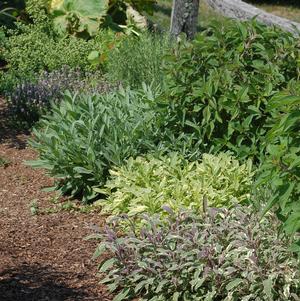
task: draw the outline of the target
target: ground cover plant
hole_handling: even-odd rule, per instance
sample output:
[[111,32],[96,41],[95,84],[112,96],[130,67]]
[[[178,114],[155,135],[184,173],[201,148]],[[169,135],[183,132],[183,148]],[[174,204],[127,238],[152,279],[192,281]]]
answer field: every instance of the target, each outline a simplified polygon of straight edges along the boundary
[[187,208],[200,212],[204,210],[203,206],[207,206],[220,207],[225,206],[229,207],[238,203],[246,203],[249,199],[254,174],[252,170],[252,165],[251,161],[241,164],[233,157],[226,153],[222,153],[216,156],[205,153],[199,161],[190,163],[179,154],[174,153],[169,156],[159,157],[158,158],[152,155],[146,157],[130,158],[126,164],[115,168],[110,171],[111,176],[105,186],[106,190],[99,190],[107,194],[107,199],[101,201],[104,212],[115,215],[127,213],[131,216],[144,212],[148,214],[162,213],[162,206],[166,204],[176,212],[183,208]]
[[[91,52],[96,49],[102,52],[106,52],[103,48],[108,47],[109,41],[114,39],[114,33],[107,31],[100,32],[93,40],[87,41],[73,37],[58,38],[46,23],[36,25],[34,24],[27,25],[21,24],[18,25],[18,34],[14,34],[3,40],[3,50],[2,55],[3,59],[6,63],[7,70],[0,73],[1,83],[1,92],[10,91],[17,86],[20,82],[29,81],[33,82],[45,71],[49,72],[61,69],[64,66],[80,69],[83,71],[90,71],[95,69],[88,58]],[[101,64],[98,64],[96,69],[101,70]]]
[[252,157],[259,158],[262,151],[260,143],[266,132],[265,125],[268,114],[266,107],[271,97],[281,89],[285,88],[290,79],[297,79],[299,75],[298,63],[294,62],[299,56],[299,40],[291,35],[276,28],[267,27],[255,22],[240,22],[230,21],[225,23],[213,22],[190,43],[184,43],[167,58],[166,77],[167,91],[162,96],[159,103],[166,108],[162,112],[162,141],[170,140],[166,147],[171,149],[178,146],[173,141],[181,138],[180,148],[189,148],[190,157],[194,158],[203,152],[217,152],[223,150],[231,150],[240,158]]
[[73,196],[82,197],[84,202],[91,200],[98,194],[93,190],[94,186],[100,186],[104,185],[108,175],[108,170],[114,165],[118,166],[131,156],[136,156],[153,148],[153,139],[156,129],[152,124],[155,114],[148,108],[156,96],[145,86],[141,91],[122,90],[104,95],[97,94],[93,95],[72,95],[68,92],[58,105],[53,105],[50,113],[42,119],[35,130],[33,130],[34,138],[31,142],[31,146],[39,152],[40,159],[29,164],[33,166],[47,169],[50,175],[59,180],[58,187],[62,193],[69,193]]
[[[165,208],[169,213],[169,217],[162,220],[157,217],[150,217],[144,216],[144,228],[139,230],[132,219],[125,217],[112,221],[111,227],[106,227],[105,233],[93,235],[101,241],[94,255],[96,258],[108,250],[108,257],[100,263],[99,271],[106,274],[101,282],[108,285],[110,290],[117,293],[115,300],[132,300],[138,296],[142,300],[160,301],[179,300],[275,300],[297,300],[300,292],[299,279],[299,262],[285,246],[290,242],[283,236],[278,236],[278,223],[273,215],[267,215],[263,220],[247,207],[238,207],[231,210],[209,208],[203,216],[195,215],[187,212],[173,213],[170,208]],[[130,233],[120,236],[119,226],[125,222],[131,227]]]

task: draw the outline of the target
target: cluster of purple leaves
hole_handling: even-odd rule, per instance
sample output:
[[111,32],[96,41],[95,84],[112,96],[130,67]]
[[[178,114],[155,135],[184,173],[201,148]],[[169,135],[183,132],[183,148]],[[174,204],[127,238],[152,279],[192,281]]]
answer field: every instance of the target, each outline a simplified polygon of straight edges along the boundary
[[38,120],[40,116],[49,110],[52,102],[58,102],[61,98],[62,93],[68,90],[72,92],[97,93],[105,93],[113,89],[113,86],[103,80],[99,74],[84,73],[78,69],[72,69],[67,66],[65,66],[60,69],[52,72],[43,72],[35,82],[24,82],[18,85],[9,96],[10,101],[11,113],[30,124],[32,124]]
[[[96,258],[107,252],[107,255],[100,265],[100,273],[105,276],[101,282],[107,285],[112,292],[119,292],[114,300],[128,300],[138,297],[142,300],[161,301],[180,300],[184,301],[213,300],[299,300],[300,292],[300,280],[299,260],[287,249],[288,243],[286,238],[278,235],[278,223],[272,214],[260,221],[259,216],[247,207],[239,207],[230,210],[222,209],[210,209],[202,216],[196,216],[187,212],[182,212],[176,216],[168,207],[168,219],[163,219],[156,217],[143,217],[144,227],[137,229],[134,220],[125,216],[113,219],[111,226],[106,227],[105,231],[92,237],[100,238],[101,242],[95,252],[94,257]],[[131,230],[129,234],[121,235],[124,223],[128,224]]]

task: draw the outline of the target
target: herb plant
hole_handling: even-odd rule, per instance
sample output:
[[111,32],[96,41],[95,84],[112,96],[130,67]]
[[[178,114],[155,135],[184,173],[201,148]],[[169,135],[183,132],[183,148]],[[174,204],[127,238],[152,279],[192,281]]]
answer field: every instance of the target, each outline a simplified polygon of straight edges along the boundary
[[47,112],[50,108],[51,102],[58,102],[62,96],[63,92],[69,90],[70,92],[103,93],[107,92],[113,89],[113,86],[101,79],[101,74],[92,74],[80,71],[80,69],[72,69],[67,66],[65,66],[58,70],[50,72],[44,72],[41,74],[36,82],[25,82],[19,85],[10,93],[8,93],[9,100],[9,104],[13,114],[19,118],[19,119],[27,122],[29,126],[38,121],[41,115]]
[[31,146],[39,152],[40,160],[27,163],[34,167],[45,168],[49,174],[58,180],[57,187],[63,193],[68,193],[74,196],[82,197],[84,202],[91,200],[98,195],[93,188],[104,185],[108,176],[108,170],[114,165],[118,166],[131,156],[136,156],[152,148],[152,133],[157,130],[152,126],[153,112],[149,110],[150,104],[155,97],[151,91],[145,87],[144,90],[134,92],[128,89],[104,95],[66,94],[59,104],[53,104],[51,113],[42,118],[37,127],[33,132],[34,138],[31,142]]
[[[268,215],[260,221],[259,216],[252,212],[251,208],[245,207],[240,207],[230,210],[210,208],[203,216],[196,216],[187,212],[173,213],[169,208],[165,208],[169,213],[167,220],[156,217],[142,217],[144,226],[141,230],[136,227],[134,220],[124,216],[113,221],[110,227],[106,227],[104,233],[93,235],[101,241],[94,255],[96,258],[107,251],[107,255],[100,265],[100,272],[103,276],[102,283],[106,284],[111,291],[116,293],[115,301],[130,300],[165,301],[176,300],[180,301],[219,300],[278,300],[287,301],[298,300],[300,292],[299,273],[299,261],[287,248],[288,241],[286,237],[278,235],[278,223],[274,215]],[[125,221],[131,229],[129,234],[120,235],[120,229]]]
[[151,34],[143,32],[138,37],[132,36],[122,40],[117,47],[113,48],[108,54],[107,67],[107,75],[110,80],[115,81],[120,81],[132,87],[141,87],[142,83],[151,84],[163,87],[164,77],[163,67],[164,63],[164,57],[169,53],[172,44],[167,36],[161,36],[157,34]]
[[169,156],[158,158],[150,155],[146,157],[130,158],[125,165],[113,168],[110,172],[111,176],[106,185],[106,190],[100,192],[106,192],[108,195],[107,199],[103,200],[103,211],[116,215],[126,213],[133,215],[143,212],[151,214],[162,212],[162,206],[166,204],[176,211],[178,211],[182,208],[188,208],[199,211],[203,211],[203,203],[207,203],[210,206],[216,207],[229,206],[236,203],[244,203],[249,199],[253,176],[252,165],[250,159],[247,163],[241,164],[233,157],[225,153],[221,153],[217,156],[206,154],[205,153],[200,161],[190,163],[178,154],[172,154]]

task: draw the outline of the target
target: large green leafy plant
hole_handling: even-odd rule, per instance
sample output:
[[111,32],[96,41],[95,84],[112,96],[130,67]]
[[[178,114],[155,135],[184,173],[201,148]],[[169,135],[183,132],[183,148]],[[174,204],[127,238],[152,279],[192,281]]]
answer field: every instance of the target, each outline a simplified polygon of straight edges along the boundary
[[260,156],[261,151],[260,142],[266,131],[264,127],[267,116],[266,105],[275,92],[287,86],[288,80],[299,77],[299,39],[279,29],[260,25],[256,21],[246,22],[229,21],[224,24],[219,22],[213,23],[190,43],[181,43],[168,58],[166,71],[168,90],[161,98],[161,105],[166,106],[162,113],[162,126],[164,134],[170,141],[167,147],[172,148],[174,139],[180,138],[183,142],[177,146],[189,145],[190,151],[190,156],[198,156],[200,150],[208,152],[215,152],[229,149],[242,158],[249,156],[256,158]]
[[132,6],[139,11],[147,10],[148,12],[152,10],[152,7],[155,2],[154,0],[132,0],[86,0],[52,0],[50,3],[50,8],[49,10],[53,18],[55,30],[60,33],[68,33],[83,37],[93,37],[99,31],[100,25],[111,25],[115,24],[114,28],[118,28],[118,24],[126,23],[128,5]]
[[86,202],[96,197],[98,193],[93,190],[93,186],[102,186],[106,181],[109,169],[114,165],[120,165],[126,159],[144,152],[152,145],[152,134],[155,130],[152,126],[153,113],[149,109],[149,103],[154,97],[151,91],[146,89],[139,92],[125,90],[105,95],[74,95],[66,94],[58,105],[52,105],[52,113],[50,113],[41,120],[37,128],[33,131],[34,137],[30,144],[33,148],[39,152],[39,160],[28,163],[34,167],[45,168],[49,174],[58,180],[56,188],[63,193],[68,193],[74,196],[80,196]]
[[85,33],[90,36],[94,36],[97,32],[101,23],[106,15],[107,11],[109,7],[109,0],[52,0],[50,7],[50,11],[54,19],[54,26],[57,31],[61,33],[69,32],[70,33],[84,34]]
[[[170,213],[167,219],[160,219],[156,217],[143,217],[144,226],[140,231],[132,219],[125,217],[113,221],[111,227],[106,227],[105,233],[92,236],[100,239],[100,243],[93,257],[97,257],[107,251],[106,255],[100,266],[100,272],[103,276],[102,283],[106,284],[110,290],[116,292],[115,300],[134,300],[161,301],[168,301],[172,300],[185,301],[240,300],[244,301],[255,300],[286,301],[299,300],[300,288],[299,262],[287,248],[288,240],[283,236],[278,236],[278,223],[274,215],[268,215],[262,220],[247,207],[242,207],[230,210],[210,209],[202,216],[195,216],[187,212],[183,212],[177,215],[166,209]],[[128,222],[131,232],[123,236],[119,235],[124,223]]]
[[266,213],[271,207],[275,206],[279,218],[284,222],[283,227],[286,232],[293,236],[296,234],[297,242],[296,248],[300,253],[300,205],[299,201],[300,197],[300,92],[298,84],[298,90],[295,90],[294,93],[282,92],[275,96],[269,104],[269,108],[273,115],[271,122],[273,125],[267,136],[267,155],[261,168],[261,174],[258,183],[261,185],[268,185],[273,192],[265,209]]
[[225,206],[229,206],[233,204],[248,201],[253,177],[251,160],[244,164],[240,164],[234,157],[224,153],[217,155],[204,154],[201,161],[190,163],[186,160],[181,158],[179,154],[172,154],[168,157],[156,158],[152,156],[129,159],[126,165],[117,167],[110,171],[111,178],[106,185],[107,199],[102,201],[104,211],[111,213],[115,215],[125,213],[132,215],[143,212],[151,214],[162,212],[162,206],[166,204],[176,211],[180,210],[180,208],[189,208],[201,212],[206,205],[217,207]]

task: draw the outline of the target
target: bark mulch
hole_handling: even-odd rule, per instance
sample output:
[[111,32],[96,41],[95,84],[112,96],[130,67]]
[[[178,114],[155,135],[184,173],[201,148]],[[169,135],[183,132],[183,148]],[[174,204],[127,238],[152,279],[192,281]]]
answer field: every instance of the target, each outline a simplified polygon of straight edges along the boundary
[[36,158],[36,153],[27,146],[27,141],[30,133],[14,129],[8,126],[4,102],[0,98],[0,161],[3,157],[10,163],[0,166],[0,301],[45,301],[94,300],[107,301],[112,299],[105,289],[99,284],[99,280],[96,275],[96,263],[92,261],[91,257],[96,245],[96,241],[86,241],[82,239],[92,232],[89,225],[102,223],[98,213],[78,213],[62,211],[53,214],[31,215],[30,205],[33,201],[37,202],[39,207],[45,208],[50,206],[55,194],[40,191],[43,187],[50,186],[53,182],[40,170],[35,170],[23,164],[24,160],[30,160]]

